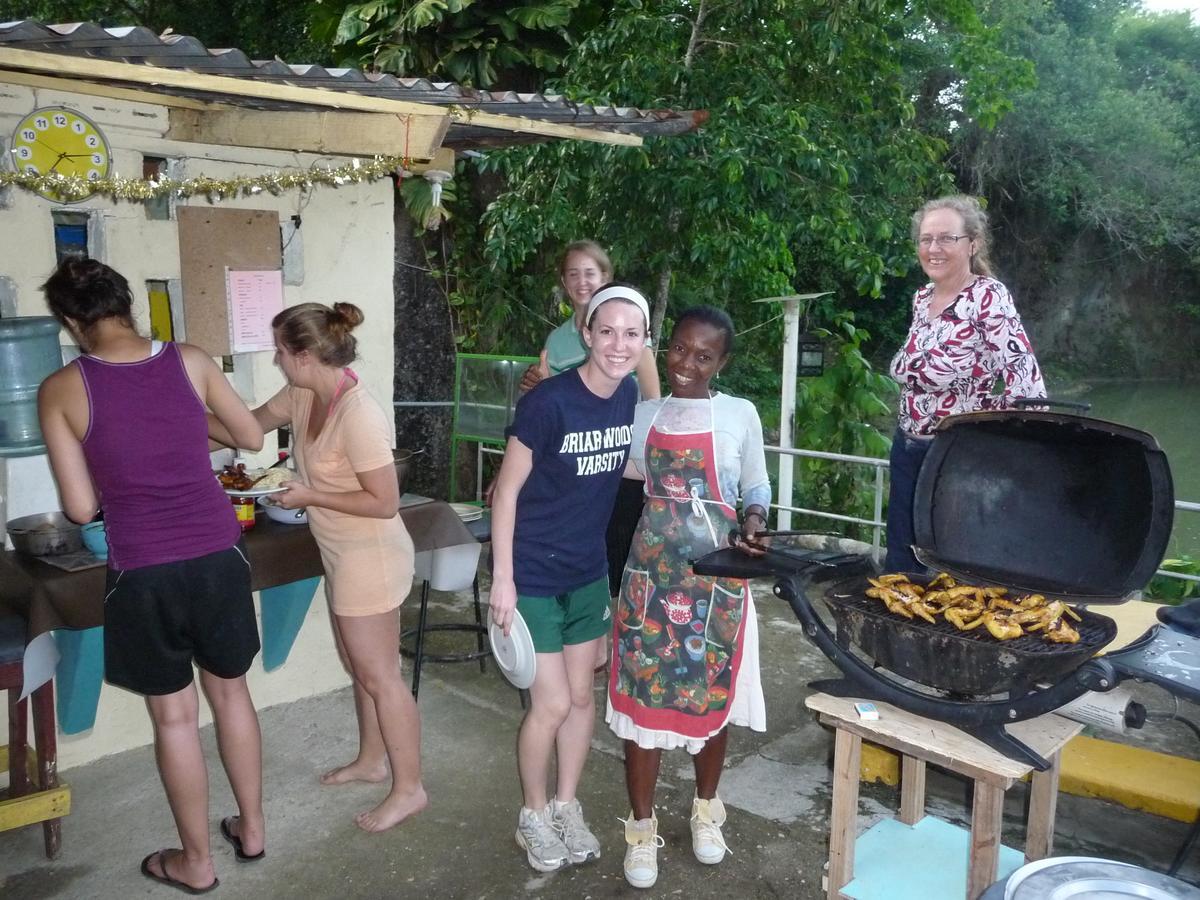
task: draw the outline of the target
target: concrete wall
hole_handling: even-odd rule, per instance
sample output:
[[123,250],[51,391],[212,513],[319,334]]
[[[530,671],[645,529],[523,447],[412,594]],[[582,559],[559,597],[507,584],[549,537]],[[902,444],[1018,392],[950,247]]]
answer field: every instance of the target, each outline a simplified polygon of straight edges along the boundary
[[[363,308],[367,320],[358,332],[360,359],[355,369],[384,409],[391,409],[393,376],[393,231],[391,183],[385,180],[367,184],[241,197],[219,201],[221,206],[276,210],[283,225],[299,214],[302,224],[288,251],[295,258],[298,244],[302,277],[286,279],[284,303],[351,301]],[[148,334],[149,318],[145,281],[179,279],[180,264],[175,221],[148,221],[142,204],[96,196],[76,204],[54,203],[23,189],[11,188],[0,194],[0,284],[5,285],[5,315],[44,315],[48,313],[38,287],[55,266],[52,210],[88,211],[94,218],[92,254],[120,271],[129,281],[135,296],[134,316],[140,329]],[[254,175],[277,169],[307,168],[315,163],[342,165],[345,161],[292,153],[180,143],[163,139],[169,121],[164,107],[0,83],[0,136],[5,152],[18,119],[38,107],[61,103],[84,114],[103,128],[112,148],[114,175],[141,177],[143,154],[170,159],[175,177]],[[342,687],[348,680],[337,661],[320,591],[287,665],[267,676],[256,661],[251,673],[251,689],[260,707]],[[149,722],[140,698],[105,685],[96,727],[91,733],[61,739],[59,767],[63,769],[152,740]],[[0,491],[7,481],[6,518],[61,508],[44,456],[10,460],[0,475]],[[250,407],[263,403],[284,384],[269,352],[237,356],[232,381]],[[275,460],[274,434],[270,435],[259,460]],[[205,205],[205,198],[191,198],[180,203]],[[0,729],[6,728],[5,711],[0,708]]]

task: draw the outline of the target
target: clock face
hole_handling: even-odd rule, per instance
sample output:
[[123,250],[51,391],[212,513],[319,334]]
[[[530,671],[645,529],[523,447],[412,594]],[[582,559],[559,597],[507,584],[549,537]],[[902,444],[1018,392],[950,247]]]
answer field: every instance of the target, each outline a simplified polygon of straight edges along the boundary
[[[55,173],[67,176],[75,175],[88,181],[107,178],[111,167],[110,148],[104,135],[94,123],[83,115],[64,107],[46,107],[34,111],[22,119],[15,130],[11,145],[12,162],[18,171],[38,175]],[[62,197],[52,191],[41,191],[42,196],[55,200],[79,200],[83,197]]]

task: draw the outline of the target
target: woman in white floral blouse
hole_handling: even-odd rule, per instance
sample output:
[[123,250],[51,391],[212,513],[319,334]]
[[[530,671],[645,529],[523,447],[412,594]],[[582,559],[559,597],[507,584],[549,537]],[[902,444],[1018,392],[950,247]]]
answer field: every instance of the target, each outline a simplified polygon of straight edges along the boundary
[[886,571],[917,571],[921,568],[913,554],[913,498],[917,474],[937,424],[948,415],[981,410],[1008,408],[1016,398],[1045,398],[1044,382],[1029,341],[1007,288],[993,276],[988,258],[989,240],[986,215],[974,198],[957,194],[929,201],[912,218],[912,232],[921,265],[930,281],[914,295],[912,323],[908,335],[891,363],[891,375],[901,386],[899,419],[890,454],[891,484],[887,525]]

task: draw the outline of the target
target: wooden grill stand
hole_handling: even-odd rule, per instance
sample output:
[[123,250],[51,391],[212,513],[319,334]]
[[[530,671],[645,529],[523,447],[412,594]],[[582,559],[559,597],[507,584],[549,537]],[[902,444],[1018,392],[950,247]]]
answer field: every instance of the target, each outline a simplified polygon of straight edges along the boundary
[[1044,858],[1052,853],[1061,750],[1084,726],[1051,714],[1007,726],[1015,735],[1052,763],[1046,772],[1035,772],[1029,764],[1012,760],[952,726],[879,703],[879,721],[860,721],[851,700],[818,693],[806,698],[806,706],[817,713],[820,722],[835,729],[831,830],[826,897],[830,900],[846,897],[841,890],[853,880],[862,739],[892,749],[902,755],[900,822],[913,827],[925,817],[925,769],[928,762],[973,779],[973,802],[966,880],[966,900],[975,900],[996,880],[1001,846],[1001,826],[1005,790],[1027,775],[1031,777],[1025,856],[1026,862]]

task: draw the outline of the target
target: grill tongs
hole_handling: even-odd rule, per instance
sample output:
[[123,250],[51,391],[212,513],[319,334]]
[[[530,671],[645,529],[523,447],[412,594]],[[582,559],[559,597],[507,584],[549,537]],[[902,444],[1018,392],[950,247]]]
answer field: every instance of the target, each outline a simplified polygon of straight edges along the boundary
[[[699,575],[741,578],[776,577],[773,593],[788,603],[807,636],[841,672],[843,677],[810,682],[809,687],[832,695],[882,701],[912,713],[950,723],[1006,755],[1026,762],[1039,771],[1047,771],[1051,763],[1005,731],[1004,724],[1035,718],[1055,710],[1089,691],[1110,691],[1120,682],[1120,675],[1104,657],[1091,659],[1057,683],[1002,700],[957,699],[929,694],[895,680],[844,648],[816,613],[805,591],[813,580],[825,580],[831,575],[851,577],[869,570],[870,564],[866,556],[815,551],[785,550],[765,546],[763,556],[750,556],[731,547],[715,551],[693,561],[693,570]],[[790,536],[781,531],[768,536]]]

